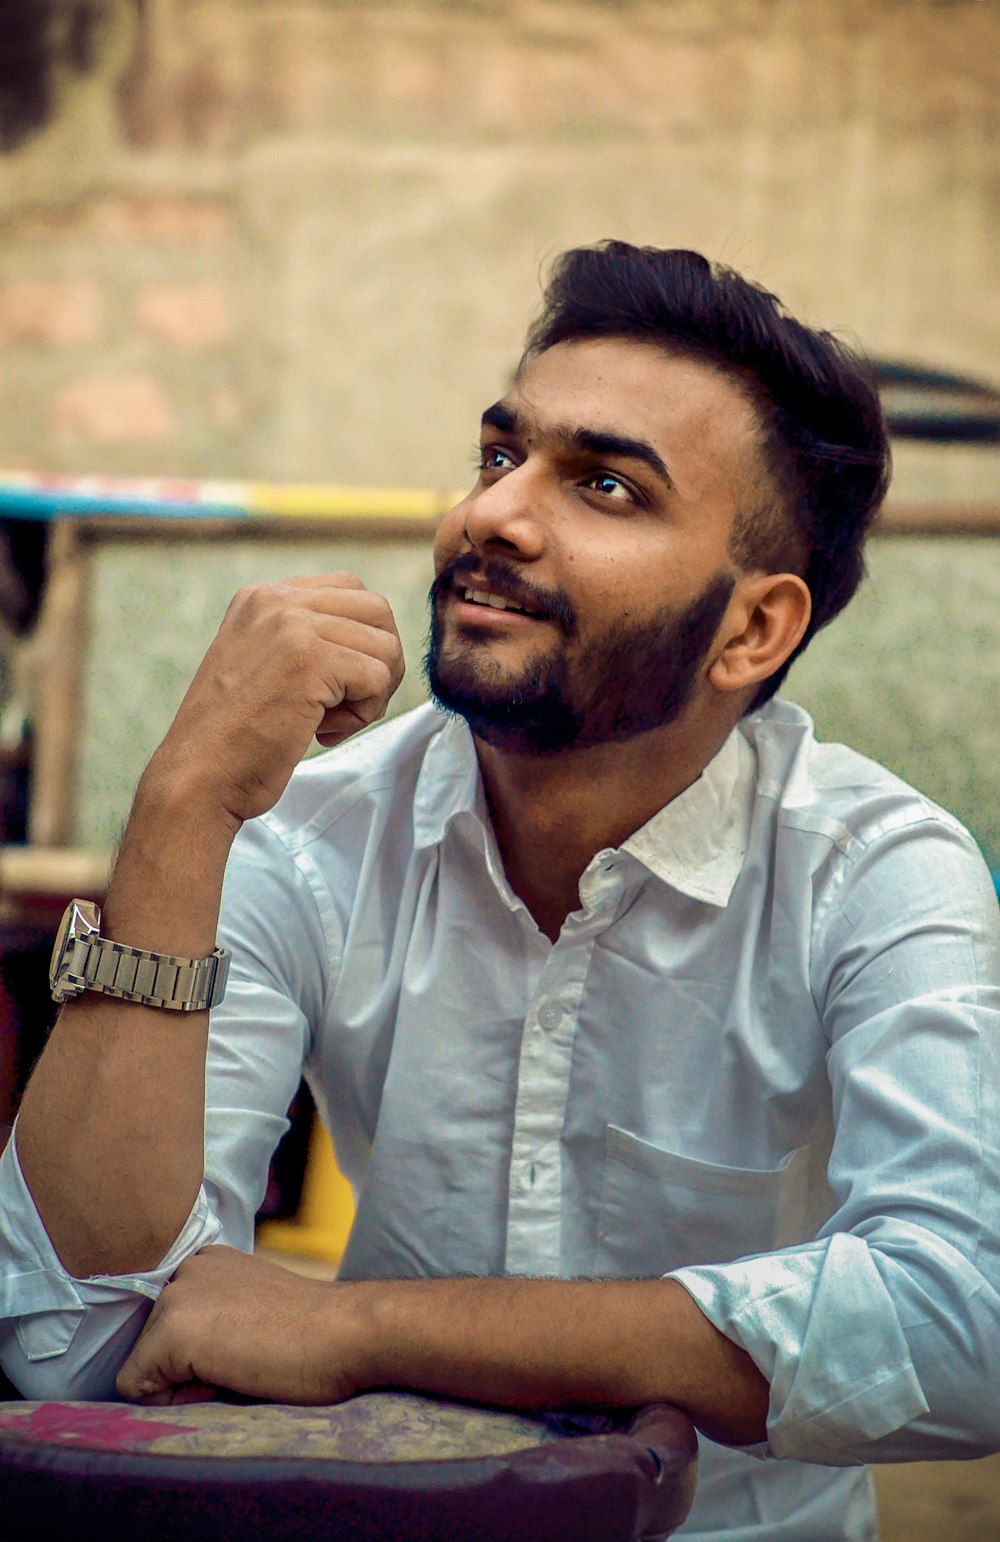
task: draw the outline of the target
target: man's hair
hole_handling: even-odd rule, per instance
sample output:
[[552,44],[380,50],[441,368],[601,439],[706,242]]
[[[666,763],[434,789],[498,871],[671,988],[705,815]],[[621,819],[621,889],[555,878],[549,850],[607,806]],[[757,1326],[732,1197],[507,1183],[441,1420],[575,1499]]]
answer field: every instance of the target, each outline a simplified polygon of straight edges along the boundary
[[761,426],[759,446],[767,475],[755,508],[738,510],[731,539],[732,556],[745,568],[799,572],[811,590],[812,612],[807,631],[791,658],[759,687],[749,710],[762,706],[777,690],[791,664],[814,634],[847,604],[864,575],[863,544],[889,484],[890,452],[874,377],[863,359],[827,332],[810,329],[787,314],[774,294],[692,251],[639,248],[620,241],[605,241],[596,246],[569,250],[556,261],[544,298],[542,311],[530,329],[521,365],[559,343],[606,335],[649,342],[675,354],[703,359],[737,379],[756,408]]

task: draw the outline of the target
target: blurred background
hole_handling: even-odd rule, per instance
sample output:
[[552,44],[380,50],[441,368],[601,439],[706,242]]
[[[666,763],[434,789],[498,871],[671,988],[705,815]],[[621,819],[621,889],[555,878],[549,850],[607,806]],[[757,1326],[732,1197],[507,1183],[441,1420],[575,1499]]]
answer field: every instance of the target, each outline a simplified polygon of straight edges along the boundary
[[[1000,4],[985,0],[382,0],[5,0],[0,19],[0,733],[1,1119],[8,1119],[47,1022],[42,962],[65,897],[99,890],[135,777],[159,737],[232,589],[251,576],[351,565],[392,594],[405,620],[411,671],[401,704],[415,700],[432,516],[468,481],[479,410],[504,388],[549,260],[564,247],[606,237],[695,248],[760,280],[805,319],[859,342],[878,361],[895,438],[896,481],[863,596],[793,672],[786,692],[811,707],[823,732],[871,752],[959,813],[1000,868],[1000,729],[996,714],[1000,621]],[[262,518],[254,535],[220,521],[206,534],[134,521],[54,521],[60,501],[26,502],[13,475],[157,479],[159,495],[192,496],[202,481],[322,485],[280,528]],[[1000,1536],[1000,1470],[990,1461],[885,1474],[882,1492],[888,1541]],[[302,1135],[272,1196],[279,1211],[302,1171]]]

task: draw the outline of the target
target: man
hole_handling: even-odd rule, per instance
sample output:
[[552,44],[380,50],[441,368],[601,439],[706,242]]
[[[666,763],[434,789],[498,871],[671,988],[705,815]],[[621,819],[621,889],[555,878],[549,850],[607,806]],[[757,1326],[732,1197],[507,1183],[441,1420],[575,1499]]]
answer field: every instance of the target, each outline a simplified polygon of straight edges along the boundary
[[[825,1539],[874,1535],[866,1461],[980,1453],[997,1440],[997,919],[988,874],[954,820],[867,760],[814,741],[804,712],[769,700],[793,656],[857,587],[864,535],[885,491],[887,452],[876,395],[862,369],[831,339],[792,322],[769,295],[694,255],[609,244],[563,257],[510,391],[484,413],[478,480],[438,532],[428,677],[438,702],[295,769],[313,734],[332,747],[381,715],[402,671],[387,605],[345,574],[261,588],[238,596],[138,789],[101,930],[130,948],[202,960],[222,938],[233,968],[206,1054],[207,1018],[86,991],[65,1009],[31,1082],[5,1166],[4,1366],[29,1396],[124,1396],[158,1402],[222,1387],[273,1400],[333,1401],[370,1386],[396,1385],[512,1406],[630,1405],[661,1397],[687,1409],[706,1438],[690,1536]],[[247,1255],[267,1164],[304,1066],[359,1198],[357,1218],[337,1285],[305,1281]]]

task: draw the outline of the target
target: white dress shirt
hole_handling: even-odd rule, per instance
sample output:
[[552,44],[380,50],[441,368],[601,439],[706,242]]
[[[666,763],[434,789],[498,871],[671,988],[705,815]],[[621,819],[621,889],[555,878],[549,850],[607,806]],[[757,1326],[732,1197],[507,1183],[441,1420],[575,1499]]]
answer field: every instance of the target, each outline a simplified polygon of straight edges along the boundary
[[766,1444],[735,1451],[704,1441],[697,1502],[681,1535],[730,1542],[855,1542],[875,1535],[867,1462],[979,1454],[1000,1443],[1000,1032],[1000,918],[989,876],[971,839],[951,817],[874,764],[839,746],[818,745],[801,709],[776,702],[741,723],[700,778],[617,849],[598,852],[580,879],[580,904],[551,945],[504,877],[467,727],[425,706],[300,767],[276,811],[244,827],[228,869],[221,940],[234,954],[228,997],[213,1016],[207,1085],[205,1186],[184,1232],[158,1270],[137,1278],[72,1280],[57,1263],[8,1146],[0,1182],[0,1359],[27,1396],[104,1396],[156,1293],[184,1256],[215,1239],[249,1250],[270,1158],[303,1067],[358,1199],[342,1276],[442,1275],[677,1276],[715,1324],[750,1354],[772,1386]]

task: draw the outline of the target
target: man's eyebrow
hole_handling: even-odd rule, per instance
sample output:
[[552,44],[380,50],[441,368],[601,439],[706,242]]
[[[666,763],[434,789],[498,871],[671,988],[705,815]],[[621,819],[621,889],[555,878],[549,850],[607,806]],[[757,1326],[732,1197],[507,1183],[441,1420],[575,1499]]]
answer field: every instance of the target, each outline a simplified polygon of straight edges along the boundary
[[666,465],[659,454],[647,441],[619,434],[578,428],[569,432],[566,437],[575,447],[598,456],[608,455],[635,459],[644,463],[672,486],[673,482]]
[[[581,427],[573,428],[557,426],[553,435],[570,448],[598,456],[612,455],[641,461],[672,486],[673,482],[667,467],[660,455],[647,441],[621,434],[594,430]],[[498,401],[482,413],[482,426],[509,434],[523,433],[523,424],[519,414],[502,401]]]
[[500,400],[486,409],[482,414],[481,422],[483,427],[491,427],[506,433],[514,433],[519,427],[519,418],[517,413]]

